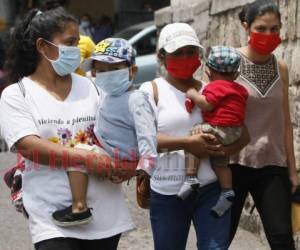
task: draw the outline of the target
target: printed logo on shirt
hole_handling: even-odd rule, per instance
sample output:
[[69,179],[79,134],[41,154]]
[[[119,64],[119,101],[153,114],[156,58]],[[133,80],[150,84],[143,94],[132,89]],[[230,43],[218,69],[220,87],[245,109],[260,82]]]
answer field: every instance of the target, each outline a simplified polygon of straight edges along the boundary
[[95,144],[99,146],[99,143],[95,136],[93,131],[94,125],[95,124],[93,124],[89,126],[84,130],[81,129],[78,131],[73,135],[71,131],[67,128],[59,128],[57,132],[57,136],[53,136],[48,138],[49,141],[60,144],[70,147],[74,147],[76,145],[80,143],[83,144],[91,145],[95,145]]

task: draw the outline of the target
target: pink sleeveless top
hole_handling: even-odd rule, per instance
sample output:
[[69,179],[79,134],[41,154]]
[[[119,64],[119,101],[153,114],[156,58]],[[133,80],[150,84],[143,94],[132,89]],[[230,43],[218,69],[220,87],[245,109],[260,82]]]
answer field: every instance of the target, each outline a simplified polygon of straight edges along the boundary
[[269,61],[264,64],[254,64],[242,55],[240,70],[240,76],[236,81],[246,88],[249,93],[246,110],[245,119],[245,124],[249,131],[250,137],[250,143],[238,154],[231,157],[231,163],[235,163],[254,168],[261,168],[268,165],[287,166],[287,161],[285,147],[285,132],[283,106],[283,84],[280,75],[276,58],[273,56]]

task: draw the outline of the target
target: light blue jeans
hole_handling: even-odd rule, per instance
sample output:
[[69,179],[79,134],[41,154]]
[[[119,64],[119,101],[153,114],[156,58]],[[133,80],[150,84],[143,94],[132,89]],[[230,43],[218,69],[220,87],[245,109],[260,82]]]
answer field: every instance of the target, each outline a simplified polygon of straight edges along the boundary
[[151,191],[150,208],[150,216],[154,242],[155,250],[184,250],[186,247],[187,240],[191,222],[193,222],[197,236],[197,248],[203,250],[228,250],[230,225],[230,210],[225,213],[221,218],[217,218],[211,215],[211,209],[216,203],[220,194],[220,188],[218,183],[213,183],[201,188],[200,192],[191,196],[187,199],[183,201],[176,197],[176,195],[164,195]]

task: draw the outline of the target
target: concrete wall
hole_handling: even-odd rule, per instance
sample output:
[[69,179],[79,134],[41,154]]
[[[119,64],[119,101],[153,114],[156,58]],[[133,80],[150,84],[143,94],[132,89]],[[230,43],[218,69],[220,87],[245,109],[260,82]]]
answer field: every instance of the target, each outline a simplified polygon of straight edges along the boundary
[[[242,6],[255,0],[171,0],[171,6],[161,9],[155,13],[155,22],[158,27],[161,27],[168,23],[175,22],[186,22],[192,25],[196,31],[201,42],[204,46],[221,45],[227,45],[235,47],[245,45],[247,41],[247,37],[239,21],[238,16]],[[282,25],[281,35],[283,42],[276,51],[277,56],[284,59],[287,63],[289,67],[290,81],[290,98],[291,114],[294,130],[294,140],[297,168],[300,169],[300,69],[300,0],[277,0],[282,14]],[[250,198],[246,204],[242,218],[241,223],[243,227],[264,236],[259,217],[255,210],[253,216],[250,216],[249,211],[253,204]]]

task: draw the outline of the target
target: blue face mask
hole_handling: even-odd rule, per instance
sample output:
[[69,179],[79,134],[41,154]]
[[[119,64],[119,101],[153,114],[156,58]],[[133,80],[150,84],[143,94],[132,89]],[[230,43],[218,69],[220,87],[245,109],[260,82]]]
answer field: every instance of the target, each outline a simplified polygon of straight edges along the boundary
[[129,80],[129,70],[130,69],[127,68],[123,69],[101,73],[96,73],[96,75],[95,84],[99,87],[105,92],[109,95],[114,96],[119,96],[126,92],[132,84],[132,80]]
[[58,46],[46,40],[46,42],[58,48],[59,52],[59,58],[55,60],[51,60],[46,57],[46,59],[50,61],[54,70],[57,74],[61,76],[65,76],[73,72],[79,67],[81,60],[80,50],[78,47],[72,46],[68,46],[58,45]]

